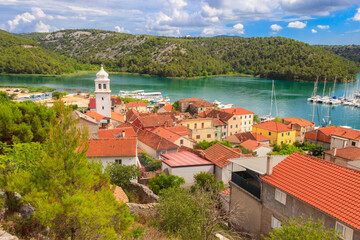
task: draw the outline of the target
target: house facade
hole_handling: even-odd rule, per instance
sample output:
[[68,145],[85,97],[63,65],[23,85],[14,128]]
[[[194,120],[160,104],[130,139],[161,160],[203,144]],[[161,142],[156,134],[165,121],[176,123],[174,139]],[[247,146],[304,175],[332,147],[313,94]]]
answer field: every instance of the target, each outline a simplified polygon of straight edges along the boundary
[[130,102],[125,104],[125,105],[128,110],[130,109],[134,109],[139,113],[143,113],[148,112],[147,106],[149,105],[145,103],[140,101],[135,101],[137,102]]
[[253,133],[256,133],[266,137],[270,139],[271,144],[276,144],[280,145],[284,143],[291,145],[295,142],[296,132],[297,131],[293,129],[286,125],[285,124],[274,121],[269,121],[267,122],[261,123],[253,126]]
[[213,126],[213,122],[212,118],[195,118],[191,119],[187,119],[183,120],[179,123],[180,126],[184,126],[188,128],[191,134],[191,138],[197,142],[204,141],[202,140],[211,141],[221,139],[221,135],[219,133],[219,129]]
[[313,143],[317,145],[322,145],[326,150],[330,150],[331,134],[338,128],[334,126],[330,126],[330,127],[323,128],[319,128],[315,130],[305,133],[305,141],[311,143]]
[[178,105],[180,112],[185,113],[183,112],[188,112],[193,115],[196,114],[198,114],[205,111],[216,109],[216,106],[213,104],[205,100],[194,97],[186,99],[181,99],[178,101]]
[[340,127],[338,127],[331,135],[330,148],[336,147],[337,148],[343,148],[348,146],[359,147],[360,147],[360,131],[358,130],[351,129]]
[[178,146],[183,146],[191,148],[193,148],[194,144],[194,142],[192,139],[185,135],[186,136],[181,136],[181,135],[170,130],[168,130],[172,128],[168,128],[158,127],[153,129],[150,131],[172,142]]
[[301,142],[299,143],[303,143],[305,139],[305,135],[307,131],[308,132],[314,130],[315,126],[315,123],[302,119],[293,117],[289,117],[287,118],[283,118],[282,121],[285,125],[287,125],[296,130],[295,140]]
[[323,154],[323,159],[334,162],[338,164],[340,164],[344,166],[351,167],[359,169],[360,165],[360,148],[358,147],[349,146],[344,148],[338,149],[334,146],[332,150],[324,151]]
[[[230,208],[233,212],[230,218],[230,223],[234,228],[250,232],[260,240],[260,234],[266,235],[275,228],[281,227],[281,222],[292,217],[304,216],[306,218],[312,217],[315,221],[320,220],[324,223],[325,228],[334,228],[345,236],[339,239],[353,240],[360,239],[360,212],[357,207],[360,196],[359,190],[354,192],[354,188],[360,186],[360,171],[343,166],[324,160],[298,153],[294,153],[289,156],[273,167],[273,160],[270,156],[267,162],[265,174],[258,174],[252,169],[248,169],[244,172],[234,173],[230,183],[231,188],[230,203]],[[303,181],[305,175],[307,181]]]

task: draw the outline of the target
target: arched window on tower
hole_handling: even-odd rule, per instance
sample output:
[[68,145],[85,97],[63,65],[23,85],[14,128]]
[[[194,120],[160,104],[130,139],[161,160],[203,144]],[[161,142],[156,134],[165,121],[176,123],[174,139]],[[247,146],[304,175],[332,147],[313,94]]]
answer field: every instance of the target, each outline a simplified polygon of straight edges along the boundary
[[106,89],[106,84],[103,84],[103,89]]
[[101,89],[101,84],[98,84],[98,88]]

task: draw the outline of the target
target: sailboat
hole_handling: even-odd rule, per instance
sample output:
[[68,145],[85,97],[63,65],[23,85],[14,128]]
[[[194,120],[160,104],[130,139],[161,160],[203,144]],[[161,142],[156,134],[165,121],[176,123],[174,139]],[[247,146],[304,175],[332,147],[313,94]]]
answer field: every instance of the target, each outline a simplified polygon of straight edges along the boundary
[[329,96],[325,96],[326,82],[327,78],[325,78],[323,90],[323,95],[317,102],[321,103],[325,103],[325,104],[329,103],[330,99],[330,98]]
[[[330,97],[330,100],[326,103],[336,106],[341,104],[341,101],[338,99],[337,98],[335,95],[335,91],[337,76],[335,76],[334,84],[333,87],[332,96],[333,96],[332,98]],[[330,96],[330,94],[328,95]]]
[[276,116],[278,116],[278,111],[276,98],[275,87],[274,80],[272,80],[272,88],[271,99],[270,112],[268,116],[266,116],[260,117],[260,121],[262,122],[271,121],[275,119],[275,117],[272,117],[272,113],[273,103],[275,104]]
[[317,101],[321,98],[318,94],[317,96],[317,88],[319,76],[317,76],[316,82],[314,84],[314,89],[312,95],[312,97],[308,98],[307,101],[312,102],[319,102]]

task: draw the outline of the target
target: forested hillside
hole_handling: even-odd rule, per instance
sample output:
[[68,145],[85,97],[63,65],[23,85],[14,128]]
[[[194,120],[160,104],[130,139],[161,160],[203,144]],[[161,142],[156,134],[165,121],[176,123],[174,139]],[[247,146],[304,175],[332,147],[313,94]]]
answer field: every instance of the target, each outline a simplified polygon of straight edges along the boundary
[[325,49],[333,52],[338,55],[343,57],[360,64],[360,45],[347,45],[343,46],[337,45],[332,46],[328,45],[323,45],[319,47],[321,47]]
[[11,73],[34,74],[60,74],[74,72],[76,67],[76,61],[54,53],[41,47],[34,41],[30,39],[26,39],[1,30],[0,31],[0,73]]
[[242,73],[271,78],[290,80],[299,80],[314,81],[319,74],[321,81],[326,77],[331,81],[337,76],[337,80],[354,77],[358,70],[356,64],[318,46],[313,46],[294,40],[280,37],[254,38],[226,37],[204,38],[182,38],[160,37],[144,35],[134,35],[98,30],[63,30],[55,33],[27,34],[23,35],[39,42],[40,46],[65,56],[74,58],[84,63],[98,64],[104,63],[110,71],[123,71],[171,77],[188,77],[235,73]]

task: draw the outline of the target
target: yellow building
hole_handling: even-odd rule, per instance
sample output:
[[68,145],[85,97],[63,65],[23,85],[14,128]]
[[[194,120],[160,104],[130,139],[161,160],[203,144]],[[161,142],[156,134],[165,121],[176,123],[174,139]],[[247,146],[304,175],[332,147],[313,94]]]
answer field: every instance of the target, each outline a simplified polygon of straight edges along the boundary
[[186,127],[190,130],[191,136],[191,138],[197,142],[203,141],[204,140],[208,141],[221,140],[222,138],[222,126],[213,126],[213,119],[211,118],[193,118],[195,119],[190,119],[182,120],[179,124]]
[[270,121],[262,123],[255,125],[253,125],[253,133],[256,133],[261,135],[270,139],[271,144],[275,143],[279,145],[283,143],[285,143],[291,145],[295,142],[296,132],[296,130],[282,123],[281,123],[274,121]]

